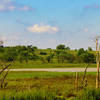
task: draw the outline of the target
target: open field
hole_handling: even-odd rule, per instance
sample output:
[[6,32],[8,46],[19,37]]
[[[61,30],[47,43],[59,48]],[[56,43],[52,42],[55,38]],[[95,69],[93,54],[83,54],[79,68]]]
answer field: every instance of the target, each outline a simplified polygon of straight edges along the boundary
[[[78,96],[82,94],[78,94],[75,89],[75,73],[57,72],[10,72],[7,77],[7,80],[8,84],[6,88],[1,90],[0,91],[0,100],[82,100],[80,99],[74,99]],[[87,86],[85,89],[91,88],[95,88],[95,77],[96,73],[92,72],[88,72],[86,76],[88,85]],[[81,85],[83,74],[83,73],[79,73],[79,86],[83,85],[82,83]],[[85,90],[83,89],[84,90],[80,90],[79,89],[80,93],[84,93],[81,91]],[[91,100],[93,99],[88,99]]]
[[[56,78],[69,76],[70,77],[75,77],[76,73],[74,72],[10,72],[7,77],[9,79],[20,79],[18,78],[23,79],[24,79],[27,78],[25,79],[30,78]],[[90,75],[95,76],[96,74],[96,72],[88,72],[87,75]],[[82,76],[84,73],[83,72],[79,72],[79,76]]]
[[[23,62],[23,63],[16,62],[12,63],[12,64],[11,68],[15,69],[24,68],[85,68],[87,64],[85,63],[62,63],[64,64],[60,63],[59,64],[57,63],[46,63],[36,62],[30,61],[27,63]],[[89,67],[92,68],[96,67],[96,64],[90,64]]]

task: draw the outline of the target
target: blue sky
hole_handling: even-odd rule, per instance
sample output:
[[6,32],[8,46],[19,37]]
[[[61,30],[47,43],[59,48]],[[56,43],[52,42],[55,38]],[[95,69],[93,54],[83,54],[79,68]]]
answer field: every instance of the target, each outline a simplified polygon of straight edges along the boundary
[[37,46],[40,48],[54,48],[59,44],[64,44],[67,46],[71,47],[72,49],[79,48],[88,48],[88,46],[95,48],[95,44],[93,40],[94,37],[100,34],[100,0],[0,0],[0,40],[4,41],[6,46],[21,45],[32,45]]

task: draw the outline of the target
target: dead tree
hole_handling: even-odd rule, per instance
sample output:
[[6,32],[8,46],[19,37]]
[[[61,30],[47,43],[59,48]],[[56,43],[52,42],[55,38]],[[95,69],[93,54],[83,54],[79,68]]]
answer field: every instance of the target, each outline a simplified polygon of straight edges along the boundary
[[88,63],[85,69],[84,73],[81,84],[81,89],[85,87],[87,87],[87,82],[86,75],[87,69],[89,65]]
[[3,63],[2,67],[3,66],[1,70],[0,71],[0,87],[1,89],[6,88],[7,84],[8,84],[6,80],[6,78],[8,74],[10,69],[8,68],[12,65],[11,64],[5,65]]

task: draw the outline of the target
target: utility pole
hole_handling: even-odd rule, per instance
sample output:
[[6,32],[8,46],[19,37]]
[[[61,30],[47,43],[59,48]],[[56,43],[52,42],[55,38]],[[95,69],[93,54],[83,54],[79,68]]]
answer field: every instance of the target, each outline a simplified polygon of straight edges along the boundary
[[[99,62],[99,57],[100,53],[99,55],[98,44],[98,38],[96,38],[96,55],[97,55],[96,59],[97,67],[96,80],[96,87],[98,90],[99,86],[99,64],[100,60]],[[99,48],[100,50],[100,45]]]

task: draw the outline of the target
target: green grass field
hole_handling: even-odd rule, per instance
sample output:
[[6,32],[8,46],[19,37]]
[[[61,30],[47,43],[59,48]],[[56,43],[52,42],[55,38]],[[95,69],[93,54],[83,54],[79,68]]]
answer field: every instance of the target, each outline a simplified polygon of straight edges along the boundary
[[[74,72],[10,72],[7,77],[9,79],[20,79],[33,78],[52,78],[63,77],[70,76],[68,77],[72,76],[70,77],[75,77],[76,73]],[[87,75],[96,75],[96,72],[88,72]],[[82,76],[84,73],[83,72],[79,72],[79,76]]]
[[[42,63],[38,61],[36,62],[37,61],[33,62],[35,61],[30,61],[27,63],[23,62],[23,63],[16,62],[12,63],[12,64],[11,68],[15,69],[22,68],[85,68],[87,64],[83,63],[58,63],[60,64],[56,63]],[[96,64],[90,64],[89,66],[90,68],[93,67],[91,68],[96,67]]]
[[[79,90],[80,92],[78,93],[76,92],[75,87],[75,73],[73,72],[69,73],[65,72],[9,72],[8,77],[7,75],[7,80],[6,80],[8,83],[7,87],[4,89],[0,89],[0,100],[86,100],[84,99],[80,99],[80,95],[83,95],[84,92],[81,92],[84,90]],[[88,72],[86,75],[87,80],[88,84],[86,89],[85,87],[85,90],[89,88],[95,88],[95,79],[96,73],[94,72]],[[79,73],[79,86],[81,86],[82,78],[84,73]],[[88,99],[91,100],[93,99]]]

